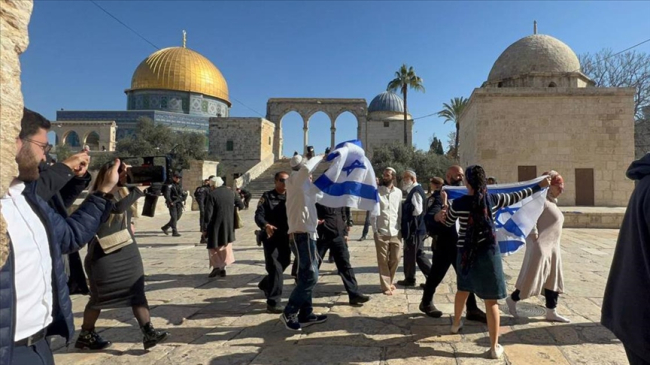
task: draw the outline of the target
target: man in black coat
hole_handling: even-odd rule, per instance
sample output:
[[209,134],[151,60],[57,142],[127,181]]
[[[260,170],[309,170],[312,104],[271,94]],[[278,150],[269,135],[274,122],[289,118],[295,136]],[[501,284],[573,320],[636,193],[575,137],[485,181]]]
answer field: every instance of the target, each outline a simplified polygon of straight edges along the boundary
[[348,233],[346,208],[332,208],[316,203],[316,207],[318,218],[318,223],[317,230],[318,234],[317,247],[320,257],[323,258],[328,249],[333,257],[340,277],[349,296],[349,303],[352,305],[359,305],[368,301],[369,297],[360,292],[358,286],[350,260],[350,254],[347,246],[348,238]]
[[162,231],[167,235],[170,233],[168,231],[171,227],[174,238],[182,235],[180,235],[177,229],[177,221],[181,218],[183,211],[185,200],[187,195],[183,190],[180,183],[181,179],[181,174],[177,172],[173,177],[172,184],[165,186],[163,192],[170,215],[170,220],[168,223],[161,227]]
[[249,191],[242,188],[237,188],[237,191],[240,196],[240,197],[244,204],[244,209],[248,209],[249,207],[249,203],[252,197],[252,193],[249,192]]
[[[194,197],[199,207],[200,215],[200,233],[205,231],[204,219],[205,201],[206,197],[210,190],[209,185],[209,180],[214,176],[210,176],[209,178],[204,180],[202,185],[196,188],[194,193]],[[206,237],[202,235],[201,238],[200,243],[207,243]]]
[[[44,200],[59,214],[64,217],[68,217],[68,210],[90,183],[91,177],[87,170],[89,162],[89,155],[84,151],[71,156],[61,163],[48,164],[44,162],[39,165],[40,174],[36,191],[39,196]],[[63,256],[66,272],[68,276],[68,287],[70,294],[90,294],[88,288],[82,262],[78,251]],[[25,115],[30,112],[26,110]]]
[[[434,217],[443,207],[444,203],[439,191],[434,191],[432,204],[427,210],[425,218],[428,224],[431,228],[429,233],[435,233],[436,238],[434,247],[432,247],[433,253],[431,269],[426,281],[422,298],[419,308],[422,312],[431,317],[436,318],[441,317],[443,313],[434,306],[433,299],[436,288],[443,280],[450,266],[456,270],[456,266],[458,233],[455,226],[449,227],[441,223],[434,221]],[[475,295],[471,292],[466,303],[467,311],[466,319],[487,323],[486,315],[477,306]],[[461,186],[463,182],[464,170],[459,166],[452,166],[447,170],[445,185],[456,186]]]
[[263,230],[261,239],[264,249],[265,265],[267,274],[257,286],[264,292],[267,299],[267,311],[271,313],[282,313],[284,309],[280,304],[283,286],[283,273],[291,261],[291,251],[289,243],[288,227],[288,220],[286,210],[286,180],[290,175],[286,172],[282,171],[275,174],[275,188],[264,193],[260,199],[255,214],[255,223]]
[[610,330],[620,339],[624,346],[631,365],[650,364],[650,202],[650,152],[640,159],[633,162],[627,171],[627,177],[635,181],[636,186],[630,200],[620,229],[617,243],[603,300],[601,323]]

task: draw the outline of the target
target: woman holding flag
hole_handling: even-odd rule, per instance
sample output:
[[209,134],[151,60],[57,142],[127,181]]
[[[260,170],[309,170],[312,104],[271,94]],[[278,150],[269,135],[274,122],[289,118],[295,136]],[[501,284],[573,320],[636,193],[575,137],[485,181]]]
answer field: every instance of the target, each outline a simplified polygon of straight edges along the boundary
[[506,299],[509,311],[514,317],[518,317],[516,304],[519,300],[544,294],[546,301],[546,320],[551,321],[569,323],[570,320],[557,314],[556,310],[559,294],[563,292],[564,285],[563,280],[560,242],[564,218],[563,214],[557,206],[557,199],[564,189],[564,182],[562,176],[554,170],[543,174],[551,177],[551,185],[548,191],[543,211],[539,218],[535,227],[527,239],[525,257],[515,286],[516,290]]
[[532,188],[526,188],[509,194],[489,194],[487,190],[487,180],[484,169],[480,166],[476,165],[466,168],[465,183],[468,194],[452,201],[451,207],[445,208],[436,215],[436,220],[453,227],[458,219],[460,223],[457,263],[458,270],[454,320],[450,330],[457,334],[463,325],[461,318],[466,301],[470,292],[474,293],[485,302],[490,342],[490,356],[496,359],[501,358],[504,351],[502,346],[498,344],[498,333],[500,322],[497,300],[506,298],[507,294],[499,246],[495,236],[494,215],[497,210],[516,203],[549,186],[551,178],[546,178]]

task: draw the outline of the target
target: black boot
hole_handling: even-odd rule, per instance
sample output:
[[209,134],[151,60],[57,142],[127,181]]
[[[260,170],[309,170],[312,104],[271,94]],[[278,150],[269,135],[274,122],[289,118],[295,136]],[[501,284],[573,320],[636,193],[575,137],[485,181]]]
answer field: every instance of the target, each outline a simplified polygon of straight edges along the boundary
[[157,345],[158,344],[163,342],[170,336],[169,332],[154,329],[154,328],[150,322],[141,327],[141,329],[144,335],[143,340],[144,349],[146,350]]
[[82,330],[74,346],[79,349],[92,350],[102,350],[108,348],[113,344],[109,341],[106,341],[93,330],[89,331]]

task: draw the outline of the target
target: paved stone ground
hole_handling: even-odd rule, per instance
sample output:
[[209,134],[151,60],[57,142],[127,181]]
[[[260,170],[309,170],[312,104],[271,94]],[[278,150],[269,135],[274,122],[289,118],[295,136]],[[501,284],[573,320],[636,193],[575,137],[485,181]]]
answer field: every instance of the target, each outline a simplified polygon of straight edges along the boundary
[[[278,315],[265,313],[264,296],[255,286],[264,274],[263,251],[254,244],[252,210],[242,212],[246,227],[237,232],[238,239],[234,245],[237,262],[228,268],[228,277],[210,279],[206,248],[193,245],[199,238],[197,212],[186,212],[180,222],[182,238],[165,237],[159,229],[167,217],[139,218],[137,237],[147,276],[147,292],[154,326],[171,331],[172,337],[168,342],[145,352],[142,347],[142,337],[130,309],[105,310],[98,321],[98,333],[115,344],[105,352],[81,352],[58,341],[53,341],[56,363],[61,364],[306,364],[411,364],[419,362],[430,364],[628,364],[622,345],[610,332],[598,324],[602,298],[618,230],[565,229],[563,240],[564,273],[567,293],[561,296],[559,310],[574,322],[570,324],[553,324],[545,322],[538,314],[543,312],[543,297],[522,302],[520,308],[532,316],[516,320],[502,311],[501,343],[505,346],[506,356],[501,361],[487,360],[484,355],[489,345],[486,326],[468,321],[461,334],[449,335],[455,287],[455,275],[450,271],[436,293],[436,305],[447,314],[439,319],[428,318],[417,310],[422,291],[418,289],[402,289],[392,297],[383,296],[379,291],[374,244],[372,240],[350,242],[352,261],[362,291],[371,295],[371,301],[362,307],[350,307],[340,279],[337,275],[333,264],[324,263],[314,297],[316,311],[329,314],[328,322],[307,328],[300,334],[291,333],[279,322]],[[512,290],[524,253],[505,258],[504,264],[508,285]],[[80,328],[83,310],[88,298],[76,295],[72,298],[76,329]],[[294,286],[288,269],[285,278],[285,300]],[[361,227],[354,226],[352,238],[359,238]],[[398,278],[404,278],[400,267]]]

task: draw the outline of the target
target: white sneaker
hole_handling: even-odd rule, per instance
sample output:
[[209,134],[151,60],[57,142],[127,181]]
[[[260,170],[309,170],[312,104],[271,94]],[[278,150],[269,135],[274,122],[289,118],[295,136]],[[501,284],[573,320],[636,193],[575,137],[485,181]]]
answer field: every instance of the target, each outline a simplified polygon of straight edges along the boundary
[[519,316],[517,312],[516,305],[518,304],[510,297],[512,296],[508,296],[506,299],[506,305],[507,303],[509,313],[515,318],[518,318]]
[[499,344],[497,344],[495,348],[491,349],[490,350],[490,357],[493,359],[499,359],[503,356],[504,350],[503,346],[502,346]]
[[552,322],[570,323],[571,322],[568,318],[561,316],[557,313],[556,309],[551,309],[547,308],[546,311],[546,320]]
[[452,334],[457,334],[463,326],[464,323],[463,322],[461,318],[460,324],[457,327],[453,322],[450,330]]

